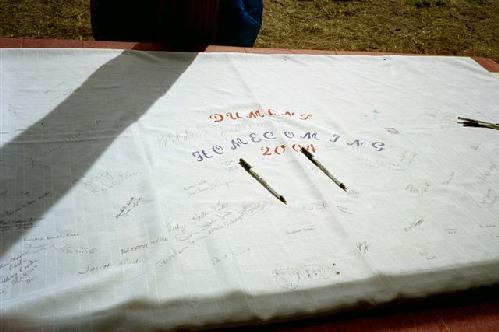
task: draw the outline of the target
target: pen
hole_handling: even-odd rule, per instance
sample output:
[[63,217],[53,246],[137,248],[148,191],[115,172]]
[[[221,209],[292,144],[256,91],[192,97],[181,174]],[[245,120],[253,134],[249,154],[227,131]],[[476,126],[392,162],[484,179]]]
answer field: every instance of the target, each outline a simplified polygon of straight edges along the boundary
[[464,117],[458,117],[458,123],[464,125],[462,126],[471,127],[479,127],[499,130],[499,123],[494,124],[494,123],[482,121]]
[[287,202],[283,195],[279,195],[275,190],[268,185],[266,181],[261,178],[257,173],[252,170],[252,166],[245,161],[245,160],[241,158],[239,163],[246,171],[264,187],[274,196],[279,200],[285,204],[287,204]]
[[337,185],[343,190],[346,192],[347,190],[346,186],[332,175],[313,155],[313,154],[308,151],[303,147],[302,146],[301,151],[316,167],[317,167],[324,173]]

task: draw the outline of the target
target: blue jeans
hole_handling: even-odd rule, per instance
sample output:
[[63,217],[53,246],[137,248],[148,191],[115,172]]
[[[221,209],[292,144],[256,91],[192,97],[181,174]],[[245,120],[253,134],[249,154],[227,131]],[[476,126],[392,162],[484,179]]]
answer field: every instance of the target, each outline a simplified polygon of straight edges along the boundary
[[253,46],[262,25],[263,0],[220,0],[220,12],[217,43],[225,45],[229,45],[249,47]]

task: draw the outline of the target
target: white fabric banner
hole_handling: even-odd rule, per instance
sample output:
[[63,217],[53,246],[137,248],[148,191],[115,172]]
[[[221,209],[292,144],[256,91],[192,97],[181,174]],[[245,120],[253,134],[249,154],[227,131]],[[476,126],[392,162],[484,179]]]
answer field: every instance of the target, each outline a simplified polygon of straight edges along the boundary
[[[456,57],[259,55],[220,53],[164,53],[112,50],[2,49],[0,59],[0,327],[80,327],[84,329],[140,329],[212,326],[225,323],[290,317],[346,308],[362,301],[379,304],[401,296],[417,297],[499,282],[499,130],[462,127],[455,122],[459,115],[499,123],[499,81],[471,59]],[[299,150],[304,147],[347,188],[345,192]],[[277,198],[239,164],[240,157],[276,192]]]

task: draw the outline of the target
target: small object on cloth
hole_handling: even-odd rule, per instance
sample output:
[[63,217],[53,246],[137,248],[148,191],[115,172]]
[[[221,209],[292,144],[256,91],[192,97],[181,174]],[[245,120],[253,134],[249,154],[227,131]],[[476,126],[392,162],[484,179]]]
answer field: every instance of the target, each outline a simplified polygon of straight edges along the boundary
[[303,147],[302,146],[301,151],[316,167],[317,167],[324,173],[336,184],[343,190],[346,192],[347,190],[346,186],[332,175],[313,155],[313,154],[308,151]]
[[494,124],[494,123],[477,120],[469,118],[462,117],[458,117],[458,120],[462,120],[457,123],[461,124],[466,127],[477,127],[493,129],[499,130],[499,123]]
[[260,177],[257,173],[250,169],[253,167],[245,161],[245,160],[241,158],[240,161],[240,165],[254,178],[264,187],[274,196],[279,200],[285,204],[287,204],[287,202],[283,195],[279,195],[274,189],[269,186],[267,182]]

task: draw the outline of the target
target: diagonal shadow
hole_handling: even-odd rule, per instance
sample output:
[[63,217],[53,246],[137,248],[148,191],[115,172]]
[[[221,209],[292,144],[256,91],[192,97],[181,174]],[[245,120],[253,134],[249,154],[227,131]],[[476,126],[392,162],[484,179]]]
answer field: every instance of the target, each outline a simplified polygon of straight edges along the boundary
[[[115,139],[130,125],[139,119],[152,105],[158,98],[163,96],[195,59],[195,53],[180,54],[172,53],[146,53],[125,51],[100,67],[78,88],[46,116],[39,120],[0,148],[0,258],[42,218],[44,214],[70,190],[83,176]],[[28,108],[21,112],[30,112]]]

